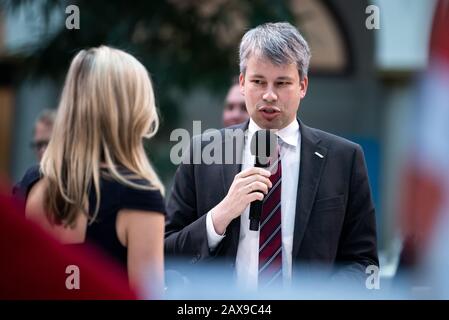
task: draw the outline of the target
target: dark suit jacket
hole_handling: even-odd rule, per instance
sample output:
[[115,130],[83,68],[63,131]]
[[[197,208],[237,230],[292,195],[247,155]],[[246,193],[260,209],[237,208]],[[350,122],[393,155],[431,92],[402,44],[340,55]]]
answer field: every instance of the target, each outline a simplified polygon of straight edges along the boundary
[[[363,153],[360,146],[347,140],[313,128],[308,127],[300,122],[301,140],[301,156],[295,220],[292,257],[294,272],[318,265],[325,270],[345,276],[355,276],[361,280],[366,279],[365,268],[369,265],[378,265],[375,214]],[[206,232],[206,213],[220,202],[226,195],[235,175],[241,170],[241,164],[203,164],[181,164],[176,173],[172,190],[167,205],[167,218],[165,236],[165,252],[167,256],[185,256],[191,264],[214,259],[218,257],[227,258],[230,264],[234,264],[239,240],[240,224],[240,217],[233,220],[227,229],[225,237],[214,252],[210,252]],[[235,149],[236,159],[241,159],[244,144],[236,142]],[[236,139],[222,131],[225,143]],[[229,128],[246,130],[249,122]],[[200,146],[204,147],[209,141],[203,141]],[[325,156],[320,158],[315,152]]]

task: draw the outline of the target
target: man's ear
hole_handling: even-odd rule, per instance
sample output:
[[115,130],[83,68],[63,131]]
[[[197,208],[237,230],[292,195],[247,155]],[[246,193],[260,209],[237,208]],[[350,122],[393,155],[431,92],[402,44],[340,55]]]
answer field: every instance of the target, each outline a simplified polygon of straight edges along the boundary
[[240,91],[242,95],[245,95],[244,91],[245,77],[243,73],[240,73],[239,77],[239,81]]
[[301,99],[305,97],[307,92],[308,84],[308,78],[307,76],[302,80],[300,82],[300,95]]

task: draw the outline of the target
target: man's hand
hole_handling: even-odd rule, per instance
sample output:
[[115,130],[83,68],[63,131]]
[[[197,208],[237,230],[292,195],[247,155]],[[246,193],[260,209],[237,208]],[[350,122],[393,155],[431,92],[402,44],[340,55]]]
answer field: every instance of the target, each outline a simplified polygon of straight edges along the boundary
[[212,210],[212,219],[215,230],[218,234],[224,234],[225,230],[232,220],[241,215],[247,206],[252,202],[256,200],[263,200],[264,196],[273,185],[269,179],[271,172],[262,168],[253,167],[245,170],[236,175],[226,197],[215,207]]

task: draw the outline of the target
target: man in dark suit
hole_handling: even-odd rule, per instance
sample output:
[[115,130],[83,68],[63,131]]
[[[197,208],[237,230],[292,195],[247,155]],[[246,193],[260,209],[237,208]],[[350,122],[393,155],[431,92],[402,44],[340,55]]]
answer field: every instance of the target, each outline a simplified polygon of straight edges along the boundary
[[[239,283],[252,287],[281,282],[288,283],[297,278],[301,281],[301,271],[311,271],[317,268],[340,279],[357,279],[364,284],[366,268],[371,265],[378,266],[375,215],[363,153],[360,146],[344,139],[304,125],[297,117],[297,110],[306,93],[308,84],[307,72],[310,56],[309,46],[295,27],[287,23],[268,23],[248,31],[242,39],[240,46],[240,86],[251,120],[221,131],[223,146],[231,144],[235,152],[234,163],[185,163],[180,165],[175,176],[174,185],[167,206],[165,251],[168,256],[185,256],[191,264],[223,258],[233,266]],[[249,144],[254,133],[261,129],[270,129],[278,136],[280,165],[275,172],[255,167]],[[264,200],[259,231],[249,231],[249,206],[254,200]],[[208,138],[199,136],[193,139],[193,147],[198,142],[202,151],[210,143]],[[237,139],[233,133],[240,129],[246,132],[245,139]],[[191,147],[190,161],[195,150]]]

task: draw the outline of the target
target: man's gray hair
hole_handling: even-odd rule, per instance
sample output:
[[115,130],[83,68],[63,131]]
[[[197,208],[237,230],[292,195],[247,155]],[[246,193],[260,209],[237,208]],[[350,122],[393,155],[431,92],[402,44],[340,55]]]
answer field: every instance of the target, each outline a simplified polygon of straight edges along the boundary
[[248,31],[243,37],[240,43],[239,55],[240,63],[240,72],[244,74],[246,71],[248,60],[252,55],[259,55],[270,60],[273,63],[277,65],[296,63],[300,78],[302,81],[307,75],[311,55],[309,47],[306,41],[295,27],[287,22],[279,22],[277,23],[268,23],[260,25]]

